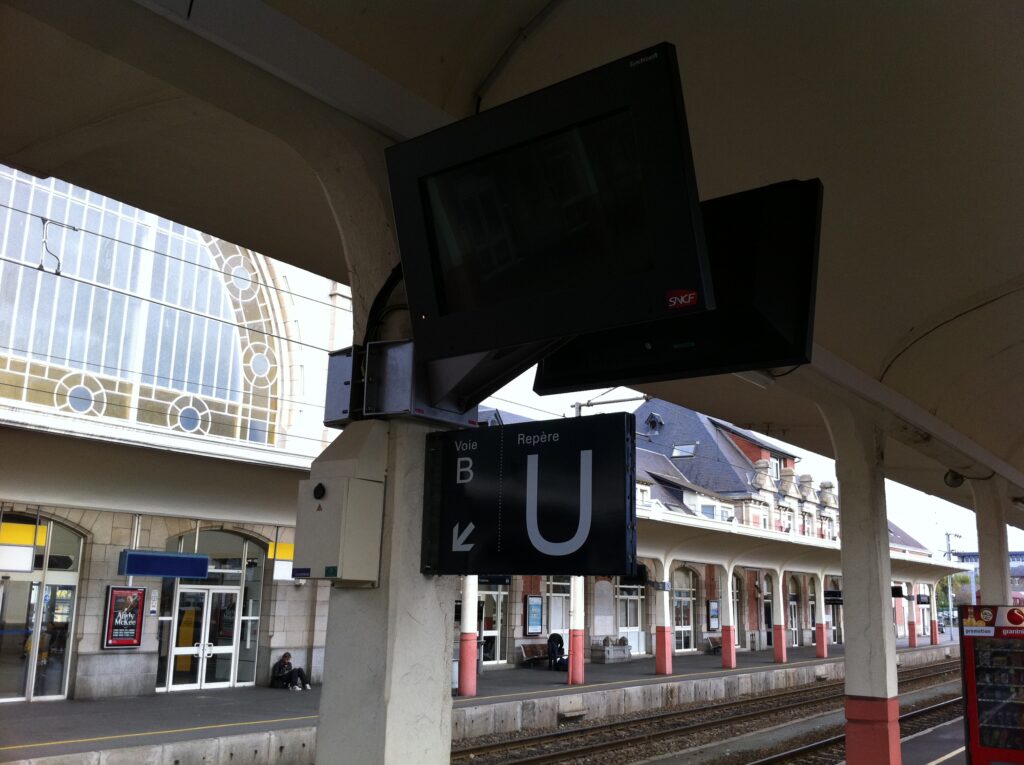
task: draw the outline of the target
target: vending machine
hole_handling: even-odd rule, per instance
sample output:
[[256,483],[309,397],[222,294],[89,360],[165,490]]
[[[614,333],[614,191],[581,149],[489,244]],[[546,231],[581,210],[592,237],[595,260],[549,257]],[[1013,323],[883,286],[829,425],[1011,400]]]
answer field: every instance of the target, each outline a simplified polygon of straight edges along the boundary
[[965,738],[967,761],[973,765],[995,765],[1003,763],[1024,763],[1024,608],[1013,606],[959,606],[962,671],[965,713]]

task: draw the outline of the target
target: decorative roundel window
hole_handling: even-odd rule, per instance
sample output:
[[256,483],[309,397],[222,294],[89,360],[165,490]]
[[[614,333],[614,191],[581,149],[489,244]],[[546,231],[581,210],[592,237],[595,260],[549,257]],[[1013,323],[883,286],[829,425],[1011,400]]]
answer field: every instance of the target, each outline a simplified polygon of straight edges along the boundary
[[260,288],[259,276],[253,269],[253,264],[240,254],[236,254],[225,258],[223,270],[228,276],[226,284],[228,290],[239,302],[247,302],[255,298]]
[[252,343],[243,351],[243,367],[246,378],[252,385],[259,387],[267,387],[274,383],[278,374],[278,363],[276,355],[272,348],[263,343]]
[[66,374],[58,383],[54,391],[54,404],[58,410],[83,415],[99,416],[104,414],[107,406],[107,397],[106,392],[101,381],[90,374],[79,372]]
[[168,413],[168,427],[188,433],[205,435],[209,433],[212,422],[211,410],[200,398],[190,395],[181,395],[171,403]]

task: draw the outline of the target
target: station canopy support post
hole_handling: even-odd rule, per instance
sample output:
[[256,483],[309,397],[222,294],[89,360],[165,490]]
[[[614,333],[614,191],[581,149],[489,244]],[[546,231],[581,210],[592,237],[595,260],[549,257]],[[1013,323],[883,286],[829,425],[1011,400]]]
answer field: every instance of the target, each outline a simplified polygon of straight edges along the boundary
[[837,403],[820,406],[832,439],[843,506],[842,570],[845,631],[846,695],[846,758],[851,765],[899,765],[901,760],[895,643],[891,602],[891,570],[883,468],[884,436],[867,413],[853,410],[852,406]]
[[1012,601],[1009,573],[1009,557],[1006,518],[1010,502],[1004,482],[1000,477],[987,480],[971,480],[970,484],[974,499],[979,546],[980,590],[980,602],[984,604],[1001,605],[1011,605]]
[[733,608],[733,568],[729,566],[722,566],[723,571],[722,586],[720,597],[721,601],[720,610],[722,623],[721,628],[721,646],[722,668],[731,669],[737,667],[736,646],[737,633],[736,628],[737,615]]
[[584,681],[584,653],[585,605],[584,588],[585,578],[581,576],[571,576],[570,581],[570,625],[569,646],[568,685],[582,685]]
[[829,606],[824,603],[824,577],[823,573],[812,574],[816,592],[819,599],[819,606],[815,610],[815,622],[814,626],[815,634],[816,658],[824,659],[828,657],[829,629],[824,617]]
[[913,648],[918,646],[918,634],[917,630],[918,618],[918,608],[916,600],[916,592],[917,588],[916,583],[908,582],[907,605],[907,620],[908,642],[909,647]]
[[655,619],[656,623],[655,672],[660,675],[671,675],[673,668],[673,627],[671,619],[671,593],[668,587],[669,582],[665,582],[666,588],[655,591]]
[[479,582],[477,575],[467,575],[462,578],[462,604],[460,626],[458,696],[475,697],[477,692],[477,644],[478,636],[477,609]]
[[[424,442],[429,426],[396,420],[389,422],[384,520],[381,549],[379,586],[372,588],[332,588],[325,651],[325,678],[321,699],[316,751],[334,753],[343,761],[378,765],[400,762],[446,765],[450,759],[451,723],[451,640],[454,624],[454,607],[459,581],[457,577],[426,577],[420,573],[420,560],[424,474]],[[348,429],[337,438],[345,439]]]
[[788,656],[787,651],[787,634],[788,602],[784,569],[777,569],[772,573],[778,585],[778,592],[772,601],[773,641],[773,654],[775,663],[787,663]]

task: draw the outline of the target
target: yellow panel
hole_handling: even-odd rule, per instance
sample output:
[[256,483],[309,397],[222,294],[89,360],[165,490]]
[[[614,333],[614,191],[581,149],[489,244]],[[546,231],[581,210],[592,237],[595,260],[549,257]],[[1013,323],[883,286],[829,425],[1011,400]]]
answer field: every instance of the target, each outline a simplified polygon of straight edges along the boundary
[[37,527],[30,524],[16,523],[7,521],[0,526],[0,544],[23,545],[33,545],[33,530],[36,530],[36,546],[44,546],[46,542],[46,525]]
[[[276,559],[289,561],[294,559],[294,543],[281,543],[275,547],[275,543],[271,542],[268,548],[268,558],[272,559]],[[280,547],[280,556],[276,555],[276,547]]]

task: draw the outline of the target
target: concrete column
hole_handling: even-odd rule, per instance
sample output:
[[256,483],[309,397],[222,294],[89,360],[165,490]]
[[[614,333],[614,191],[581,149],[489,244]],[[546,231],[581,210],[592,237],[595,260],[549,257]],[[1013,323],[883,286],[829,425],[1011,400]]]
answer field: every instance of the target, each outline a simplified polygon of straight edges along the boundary
[[916,600],[916,583],[908,583],[907,601],[908,621],[908,645],[913,648],[918,646],[918,634],[917,629],[918,617],[918,608]]
[[822,405],[822,409],[836,454],[842,517],[842,559],[846,666],[857,669],[846,673],[846,760],[853,764],[898,765],[901,761],[895,643],[891,609],[889,541],[886,513],[883,461],[883,435],[874,425],[866,413],[853,411],[842,405]]
[[585,616],[584,576],[572,576],[570,582],[570,622],[568,674],[568,685],[582,685],[584,681],[584,640]]
[[[451,721],[451,639],[458,579],[454,577],[426,577],[419,572],[422,537],[422,496],[424,481],[424,442],[428,426],[394,420],[390,422],[387,450],[387,469],[379,586],[371,589],[335,588],[331,592],[323,687],[317,736],[317,751],[343,753],[346,761],[378,765],[399,762],[448,764],[450,757]],[[343,440],[354,426],[337,437]]]
[[733,569],[729,567],[723,567],[724,574],[723,579],[723,585],[719,593],[721,626],[721,645],[722,667],[729,669],[737,667],[736,648],[736,615],[733,611]]
[[478,584],[478,576],[474,575],[462,576],[462,603],[460,630],[458,696],[476,696],[477,686],[477,652],[478,626],[477,622]]
[[827,607],[824,602],[824,577],[822,573],[812,574],[815,585],[816,603],[816,612],[814,628],[815,632],[816,658],[827,658],[830,636],[825,617]]
[[1001,478],[994,478],[986,481],[972,480],[970,484],[974,498],[980,557],[980,599],[982,604],[995,605],[1012,604],[1009,576],[1009,559],[1006,518],[1009,502]]
[[787,630],[788,608],[788,593],[786,589],[785,572],[781,570],[773,570],[772,574],[777,584],[777,592],[772,601],[773,633],[773,646],[774,662],[779,663],[787,663],[787,649],[788,637]]
[[[659,590],[655,592],[656,601],[655,608],[656,631],[655,638],[655,668],[656,674],[665,675],[671,675],[673,664],[673,627],[671,613],[670,590]],[[665,586],[670,584],[666,581]]]

